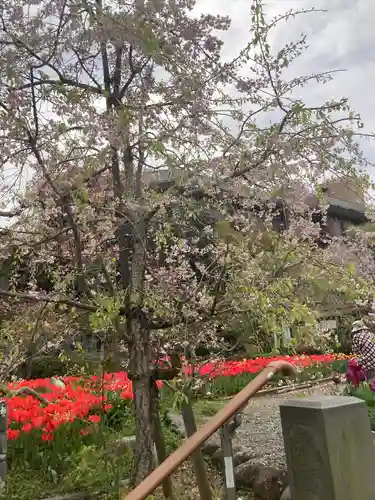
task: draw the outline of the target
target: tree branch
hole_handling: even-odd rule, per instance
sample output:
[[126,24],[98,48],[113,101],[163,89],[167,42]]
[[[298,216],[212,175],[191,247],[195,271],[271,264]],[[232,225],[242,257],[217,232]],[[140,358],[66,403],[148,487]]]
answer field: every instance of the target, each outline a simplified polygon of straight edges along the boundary
[[21,214],[21,209],[13,211],[6,211],[0,210],[0,217],[4,217],[11,218],[18,216]]
[[96,312],[99,308],[93,305],[72,300],[68,299],[61,299],[45,296],[40,296],[7,291],[0,288],[0,297],[8,298],[9,299],[22,300],[32,302],[41,302],[55,304],[59,304],[77,308],[87,311]]
[[11,89],[14,90],[22,90],[34,87],[45,85],[59,85],[63,84],[69,86],[82,89],[100,95],[103,93],[102,90],[87,84],[80,82],[61,76],[59,80],[49,79],[38,79],[32,83],[28,83]]
[[229,250],[229,245],[227,242],[226,250],[224,258],[224,262],[217,282],[215,285],[215,294],[210,313],[210,316],[213,316],[216,310],[216,309],[220,294],[220,286],[223,280],[225,273],[227,269],[227,258]]
[[143,64],[142,64],[137,67],[134,66],[133,57],[133,48],[131,45],[129,48],[129,61],[130,75],[128,79],[121,89],[118,95],[118,100],[121,101],[123,97],[124,97],[127,90],[130,86],[136,75],[142,73],[143,69],[146,67],[149,62],[151,58],[151,57],[146,58],[146,59]]

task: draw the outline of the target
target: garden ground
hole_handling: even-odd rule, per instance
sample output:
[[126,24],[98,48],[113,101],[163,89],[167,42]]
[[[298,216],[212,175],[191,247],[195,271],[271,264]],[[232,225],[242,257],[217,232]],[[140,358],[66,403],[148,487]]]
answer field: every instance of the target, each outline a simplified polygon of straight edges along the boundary
[[[283,402],[291,398],[301,398],[309,395],[330,394],[338,394],[342,392],[342,387],[332,382],[328,382],[303,390],[299,390],[283,394],[267,395],[252,398],[246,407],[243,412],[243,420],[241,426],[237,429],[236,436],[233,441],[233,447],[239,445],[253,454],[256,461],[279,469],[285,469],[285,459],[279,407]],[[200,422],[203,423],[208,417],[210,403],[199,403],[195,406],[197,414],[200,415]],[[211,403],[215,411],[227,401],[216,402],[216,401]]]
[[[279,410],[279,405],[290,398],[302,398],[310,395],[333,394],[341,394],[343,387],[332,382],[327,382],[305,390],[299,390],[283,394],[267,395],[253,398],[243,411],[243,420],[241,425],[237,430],[233,443],[233,448],[246,449],[248,453],[253,455],[255,463],[259,463],[282,470],[286,469],[284,449]],[[223,399],[197,401],[194,406],[195,413],[199,424],[202,424],[228,402]],[[190,485],[190,491],[176,491],[176,498],[185,500],[200,500],[199,493],[192,477],[189,473],[191,469],[191,464],[186,464],[177,483],[177,489],[181,484]],[[214,494],[214,499],[223,497],[222,475],[209,464],[209,472]],[[250,500],[254,499],[252,491],[239,491],[240,498]]]

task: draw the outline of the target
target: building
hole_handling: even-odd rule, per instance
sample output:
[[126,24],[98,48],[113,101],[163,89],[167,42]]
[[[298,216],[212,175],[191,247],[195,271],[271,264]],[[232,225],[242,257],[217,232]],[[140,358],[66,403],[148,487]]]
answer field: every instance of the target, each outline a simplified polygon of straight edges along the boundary
[[325,203],[328,205],[327,218],[325,225],[327,233],[331,236],[336,237],[344,235],[349,226],[353,225],[357,226],[368,222],[366,215],[366,206],[364,202],[364,197],[363,192],[354,179],[346,179],[341,181],[332,181],[322,186],[322,191]]

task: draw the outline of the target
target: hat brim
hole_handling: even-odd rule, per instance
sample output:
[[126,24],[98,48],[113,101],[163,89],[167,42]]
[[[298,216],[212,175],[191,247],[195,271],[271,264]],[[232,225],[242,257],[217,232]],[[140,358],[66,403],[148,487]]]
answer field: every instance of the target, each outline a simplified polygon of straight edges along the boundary
[[355,333],[359,331],[369,331],[369,328],[367,326],[363,326],[361,327],[357,327],[351,330],[352,333]]

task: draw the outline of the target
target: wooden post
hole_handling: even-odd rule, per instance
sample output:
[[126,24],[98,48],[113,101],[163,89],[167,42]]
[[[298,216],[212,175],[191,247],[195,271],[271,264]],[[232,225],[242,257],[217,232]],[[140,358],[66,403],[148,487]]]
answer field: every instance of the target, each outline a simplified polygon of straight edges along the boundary
[[5,400],[1,400],[0,403],[0,489],[3,489],[5,486],[6,475],[7,459],[7,415],[8,413],[7,408],[7,404]]
[[[200,448],[198,448],[191,456],[193,464],[195,469],[198,486],[201,500],[212,500],[212,494],[206,470],[204,458]],[[186,433],[188,437],[192,436],[197,430],[193,409],[190,396],[188,396],[186,400],[182,403],[182,415],[185,427]]]
[[[159,395],[157,387],[153,380],[152,393],[152,415],[154,431],[154,439],[158,461],[158,466],[167,458],[167,454],[166,450],[164,437],[160,419],[159,404]],[[165,498],[171,500],[173,499],[173,493],[172,480],[169,475],[162,483],[163,493]]]
[[237,428],[241,425],[242,421],[242,417],[240,414],[236,414],[231,422],[225,424],[220,430],[221,444],[223,456],[225,480],[226,500],[237,500],[236,488],[235,484],[234,475],[233,452],[232,445],[232,440],[235,434]]
[[233,454],[232,445],[232,438],[227,424],[225,424],[220,430],[221,445],[223,454],[224,468],[226,500],[237,500],[235,483],[234,476]]
[[320,396],[286,401],[280,408],[291,495],[292,500],[375,500],[375,483],[374,479],[375,461],[375,452],[366,405],[363,401],[352,397],[336,396]]

